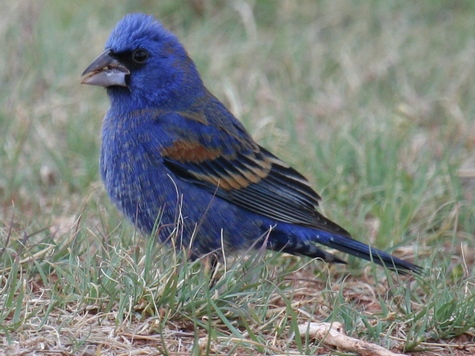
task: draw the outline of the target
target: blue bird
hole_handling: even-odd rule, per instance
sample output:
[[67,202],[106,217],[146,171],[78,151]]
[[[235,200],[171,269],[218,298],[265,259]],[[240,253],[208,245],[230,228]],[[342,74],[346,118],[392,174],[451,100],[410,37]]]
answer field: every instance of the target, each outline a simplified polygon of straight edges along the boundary
[[271,250],[318,258],[328,262],[345,263],[341,259],[322,249],[320,244],[373,262],[402,273],[412,272],[421,273],[420,267],[368,246],[351,238],[349,233],[317,211],[321,197],[311,188],[306,178],[253,140],[244,127],[216,97],[207,90],[202,81],[195,65],[178,39],[151,16],[143,14],[128,14],[116,25],[105,46],[105,51],[90,64],[83,73],[82,83],[106,87],[111,106],[103,121],[100,172],[106,189],[113,203],[144,234],[156,236],[178,248],[190,249],[192,259],[209,254],[231,253],[264,246]]

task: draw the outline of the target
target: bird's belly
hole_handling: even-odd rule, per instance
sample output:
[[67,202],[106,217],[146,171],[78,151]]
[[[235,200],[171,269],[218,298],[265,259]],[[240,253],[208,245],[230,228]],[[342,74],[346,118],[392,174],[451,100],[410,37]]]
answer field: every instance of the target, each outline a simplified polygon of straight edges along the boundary
[[169,241],[173,239],[173,244],[178,247],[192,248],[194,255],[199,256],[214,251],[223,249],[230,252],[245,249],[254,243],[263,234],[259,221],[249,218],[248,212],[215,196],[196,186],[173,176],[165,166],[156,163],[152,166],[136,160],[134,165],[130,165],[131,159],[127,158],[115,162],[129,162],[129,164],[113,164],[101,162],[101,170],[106,189],[112,201],[127,218],[140,230],[145,234],[156,236],[162,241]]

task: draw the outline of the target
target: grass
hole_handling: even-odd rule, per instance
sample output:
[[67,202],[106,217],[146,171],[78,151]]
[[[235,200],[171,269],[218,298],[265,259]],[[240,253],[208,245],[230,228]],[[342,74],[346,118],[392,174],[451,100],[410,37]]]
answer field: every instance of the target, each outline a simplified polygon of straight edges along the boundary
[[[420,355],[472,353],[475,348],[474,237],[475,215],[475,159],[474,50],[475,3],[468,1],[406,2],[289,1],[180,1],[104,3],[84,1],[79,5],[52,0],[0,4],[0,39],[4,60],[0,62],[0,138],[0,199],[0,336],[4,354],[159,354],[298,354],[335,353],[333,349],[298,332],[298,325],[310,321],[341,321],[350,336],[379,344],[394,351]],[[227,260],[212,276],[200,261],[188,262],[183,251],[174,252],[136,234],[110,204],[97,175],[101,119],[108,107],[104,91],[79,85],[80,73],[101,50],[109,33],[122,14],[133,11],[153,13],[178,35],[197,64],[208,87],[239,117],[257,140],[307,176],[324,198],[325,213],[345,227],[358,239],[426,267],[426,274],[422,278],[398,276],[350,257],[348,266],[330,266],[303,258],[262,252]]]

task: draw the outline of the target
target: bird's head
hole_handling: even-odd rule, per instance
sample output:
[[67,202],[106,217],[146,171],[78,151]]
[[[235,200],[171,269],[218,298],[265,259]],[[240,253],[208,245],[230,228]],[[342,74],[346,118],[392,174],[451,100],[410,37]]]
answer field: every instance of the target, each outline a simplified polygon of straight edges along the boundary
[[203,91],[203,85],[193,61],[189,58],[186,51],[177,38],[150,15],[140,14],[128,14],[119,22],[107,41],[104,52],[91,63],[82,74],[83,78],[81,83],[106,87],[113,105],[117,104],[132,109],[136,108],[157,107],[179,109],[176,105],[187,105],[187,99],[191,100]]

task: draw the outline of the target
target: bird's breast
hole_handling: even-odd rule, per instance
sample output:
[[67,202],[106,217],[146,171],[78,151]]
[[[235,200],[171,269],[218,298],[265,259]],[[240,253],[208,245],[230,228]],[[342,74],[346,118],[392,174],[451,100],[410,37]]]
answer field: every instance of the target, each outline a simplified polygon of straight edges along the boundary
[[167,173],[166,167],[162,164],[161,159],[155,152],[150,152],[151,136],[146,132],[135,132],[129,128],[120,130],[104,126],[103,131],[100,164],[101,175],[106,189],[113,203],[135,224],[144,230],[151,230],[159,212],[171,201],[176,201],[176,188],[173,181]]

